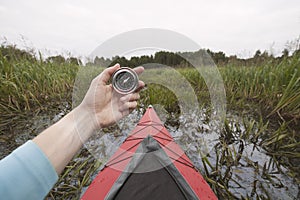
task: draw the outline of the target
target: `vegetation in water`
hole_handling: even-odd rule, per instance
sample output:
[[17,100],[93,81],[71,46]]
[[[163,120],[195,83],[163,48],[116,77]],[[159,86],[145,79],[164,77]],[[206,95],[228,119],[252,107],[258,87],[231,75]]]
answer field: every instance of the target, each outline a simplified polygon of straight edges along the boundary
[[[209,53],[216,62],[225,85],[228,111],[237,115],[241,123],[237,123],[227,116],[217,144],[207,157],[202,157],[200,170],[219,198],[269,199],[273,196],[258,179],[253,179],[250,185],[252,191],[238,195],[233,188],[240,188],[237,171],[249,166],[265,180],[277,187],[284,187],[283,183],[275,174],[283,174],[292,178],[296,185],[300,185],[300,133],[300,51],[296,50],[291,57],[287,54],[276,58],[265,53],[257,52],[252,59],[239,59],[235,57],[227,57],[221,52],[216,53],[209,51]],[[96,64],[106,67],[114,62],[134,66],[149,62],[157,62],[162,64],[171,65],[188,80],[201,103],[200,107],[210,111],[210,99],[207,87],[202,77],[181,58],[174,53],[160,52],[152,56],[134,57],[129,60],[117,57],[114,61],[102,58],[98,58],[84,67],[78,59],[55,56],[44,60],[40,54],[38,58],[31,52],[20,50],[13,46],[0,46],[0,111],[1,115],[0,124],[0,133],[1,159],[21,143],[31,138],[64,115],[71,109],[74,84],[78,70],[94,70],[95,74],[101,71]],[[78,198],[83,188],[90,184],[92,176],[100,164],[87,151],[83,150],[71,162],[62,174],[59,181],[49,195],[48,199],[63,199]],[[158,104],[174,116],[167,121],[167,125],[176,126],[176,119],[180,114],[180,109],[177,97],[172,91],[162,85],[152,83],[141,94],[140,106],[142,110],[148,104]],[[260,151],[264,151],[270,159],[262,164],[247,158],[245,149],[249,146]],[[166,77],[171,77],[172,70],[157,68],[146,69],[154,76],[164,73]],[[43,115],[49,116],[36,122],[31,121]],[[176,80],[171,80],[176,84]]]

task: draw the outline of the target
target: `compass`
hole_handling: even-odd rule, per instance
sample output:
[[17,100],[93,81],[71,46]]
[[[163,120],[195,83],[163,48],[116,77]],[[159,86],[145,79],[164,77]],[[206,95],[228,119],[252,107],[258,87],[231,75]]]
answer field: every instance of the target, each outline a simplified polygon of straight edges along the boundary
[[138,76],[135,71],[130,68],[124,67],[122,67],[113,74],[112,83],[113,88],[119,93],[122,94],[126,94],[133,93],[138,87]]

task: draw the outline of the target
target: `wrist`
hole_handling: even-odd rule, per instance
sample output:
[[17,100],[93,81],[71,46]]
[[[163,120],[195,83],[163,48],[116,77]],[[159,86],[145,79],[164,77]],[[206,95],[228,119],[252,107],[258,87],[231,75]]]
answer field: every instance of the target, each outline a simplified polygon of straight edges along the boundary
[[92,137],[93,132],[98,129],[96,118],[95,119],[94,113],[91,112],[79,105],[78,107],[71,111],[72,117],[72,118],[76,131],[83,143],[87,141],[88,140],[91,135]]

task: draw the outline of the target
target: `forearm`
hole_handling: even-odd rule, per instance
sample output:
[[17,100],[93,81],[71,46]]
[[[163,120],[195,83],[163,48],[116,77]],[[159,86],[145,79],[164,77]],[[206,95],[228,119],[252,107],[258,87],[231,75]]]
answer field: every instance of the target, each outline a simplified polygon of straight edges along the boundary
[[[64,117],[59,121],[44,131],[35,138],[19,148],[12,154],[8,156],[0,162],[0,167],[3,173],[0,173],[0,194],[7,194],[16,199],[24,198],[27,199],[41,199],[46,195],[57,180],[59,175],[68,163],[93,133],[96,130],[102,127],[106,127],[114,123],[126,115],[136,107],[139,98],[138,91],[145,85],[141,80],[139,83],[139,88],[135,94],[121,97],[117,95],[113,95],[113,90],[112,86],[107,84],[112,74],[121,67],[117,64],[114,66],[106,69],[93,80],[88,91],[81,104]],[[13,186],[25,188],[22,190],[18,189],[19,193],[14,193]],[[141,66],[135,69],[138,74],[144,70]]]
[[[64,168],[82,146],[84,142],[86,142],[95,130],[101,127],[106,127],[113,124],[120,119],[127,115],[131,111],[136,108],[137,102],[136,102],[140,97],[138,93],[139,90],[144,87],[144,83],[139,80],[139,87],[136,93],[123,96],[113,95],[113,89],[111,85],[107,85],[107,83],[114,72],[121,67],[117,64],[114,66],[106,69],[98,76],[93,80],[87,93],[81,104],[58,122],[47,129],[35,138],[33,140],[40,148],[43,151],[50,161],[58,174],[60,174]],[[143,67],[138,67],[134,69],[138,74],[142,73],[144,69]]]
[[81,110],[77,107],[62,119],[44,131],[33,140],[41,149],[46,155],[55,169],[59,175],[65,167],[82,146],[85,141],[90,137],[94,129],[93,122],[85,111]]

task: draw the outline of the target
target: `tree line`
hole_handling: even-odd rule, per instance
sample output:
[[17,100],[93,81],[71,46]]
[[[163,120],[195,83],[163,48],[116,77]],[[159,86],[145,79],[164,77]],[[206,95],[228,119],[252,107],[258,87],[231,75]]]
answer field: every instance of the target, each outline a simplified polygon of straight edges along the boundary
[[[299,47],[292,54],[286,49],[283,50],[282,55],[276,57],[266,51],[262,52],[258,49],[252,57],[248,58],[239,58],[235,55],[231,56],[227,56],[223,51],[214,52],[208,49],[201,49],[197,51],[193,52],[179,52],[175,53],[173,52],[161,51],[157,52],[153,55],[149,55],[135,56],[129,58],[117,56],[111,57],[113,58],[96,57],[91,61],[87,62],[86,65],[91,65],[105,67],[111,66],[119,62],[121,66],[134,67],[142,65],[149,63],[157,63],[177,68],[184,67],[188,67],[192,66],[194,60],[198,64],[210,65],[215,64],[218,66],[225,66],[229,65],[244,66],[256,66],[264,64],[266,62],[279,62],[283,59],[293,55],[300,51]],[[0,47],[0,53],[8,59],[12,59],[16,60],[21,59],[34,60],[38,60],[33,52],[19,49],[15,46],[10,45],[6,46],[2,45]],[[78,58],[74,57],[70,57],[66,58],[61,55],[57,55],[55,56],[51,56],[45,59],[44,62],[49,62],[55,64],[59,64],[68,63],[74,65],[83,65],[82,61]],[[40,53],[40,61],[42,57]]]
[[110,59],[102,57],[95,57],[93,61],[86,64],[89,65],[94,65],[106,67],[113,65],[116,63],[120,63],[121,66],[136,67],[148,63],[157,63],[173,67],[188,67],[192,64],[188,61],[194,61],[205,65],[214,64],[218,66],[236,65],[237,66],[256,66],[264,64],[266,62],[279,62],[285,58],[296,54],[299,50],[294,51],[290,56],[290,52],[286,49],[283,50],[282,55],[276,57],[266,51],[257,50],[253,56],[249,58],[239,58],[235,55],[231,56],[227,56],[223,51],[214,52],[208,49],[201,49],[195,52],[180,52],[176,53],[163,51],[157,52],[153,55],[145,55],[138,57],[134,56],[130,58],[116,56]]
[[40,60],[49,63],[58,64],[62,64],[67,63],[73,65],[82,65],[82,61],[78,58],[74,57],[68,57],[66,58],[61,55],[57,55],[48,57],[44,60],[40,52],[39,53],[39,58],[38,58],[33,50],[25,50],[17,48],[16,45],[1,45],[0,48],[0,56],[5,57],[7,60],[12,61],[18,61],[22,60],[35,61]]

